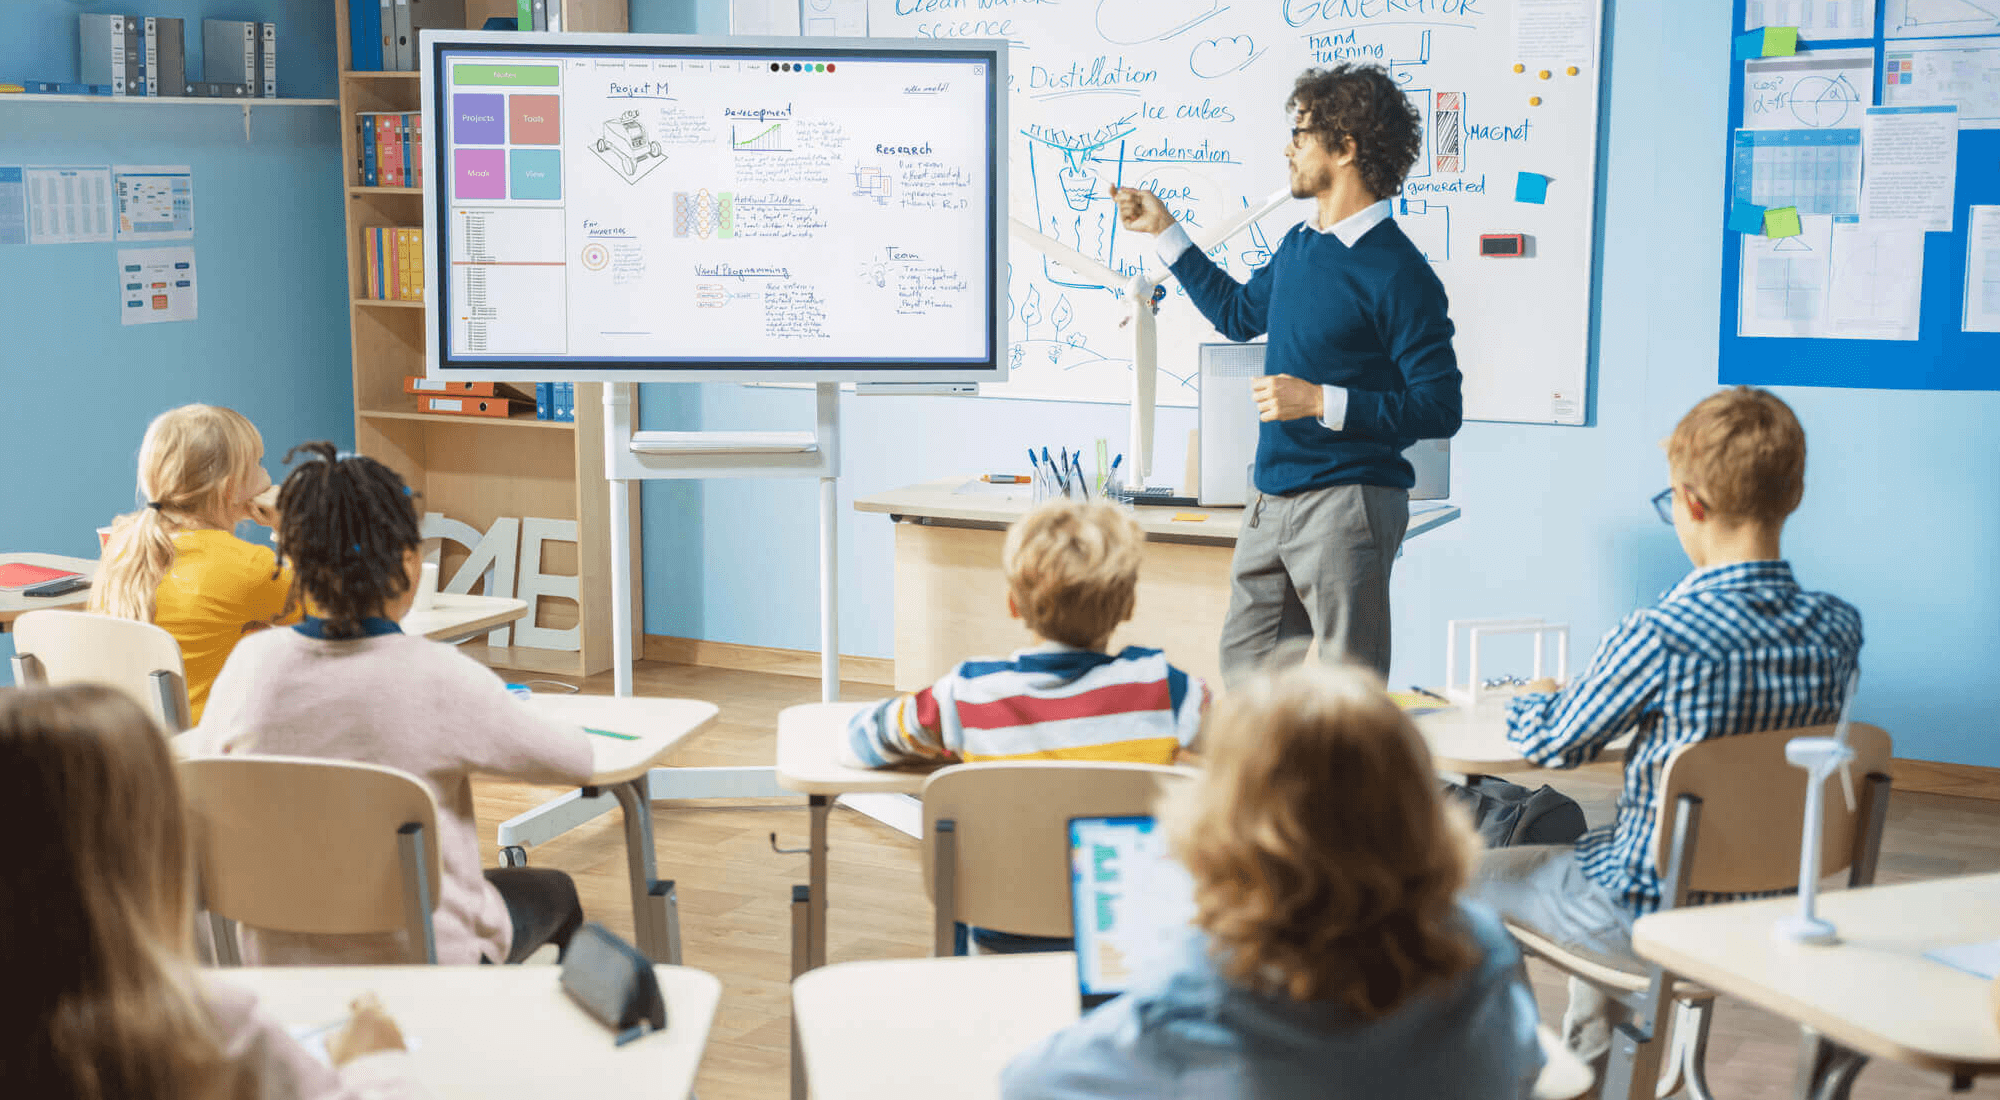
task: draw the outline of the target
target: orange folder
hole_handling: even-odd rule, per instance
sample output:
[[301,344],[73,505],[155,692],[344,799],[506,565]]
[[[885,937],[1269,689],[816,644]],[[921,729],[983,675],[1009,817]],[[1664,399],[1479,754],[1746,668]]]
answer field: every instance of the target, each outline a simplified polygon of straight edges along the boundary
[[476,397],[462,397],[424,396],[419,399],[420,411],[453,415],[504,418],[512,414],[515,403],[503,397],[486,398]]
[[405,376],[403,390],[407,394],[485,397],[499,397],[514,401],[530,402],[530,398],[520,393],[507,384],[487,381],[480,382],[433,379],[422,376]]

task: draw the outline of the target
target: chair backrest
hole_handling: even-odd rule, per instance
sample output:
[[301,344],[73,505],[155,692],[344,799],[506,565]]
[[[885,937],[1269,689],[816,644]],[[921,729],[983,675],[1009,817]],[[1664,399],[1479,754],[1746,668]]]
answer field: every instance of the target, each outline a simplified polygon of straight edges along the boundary
[[330,935],[407,932],[415,962],[436,961],[429,924],[441,875],[436,804],[427,786],[406,772],[373,764],[297,757],[243,755],[191,758],[178,765],[192,820],[201,905],[211,913],[261,930]]
[[1159,765],[1086,762],[1026,762],[961,765],[944,769],[929,777],[923,789],[925,885],[934,901],[941,901],[938,878],[939,822],[952,822],[955,853],[949,895],[951,912],[938,912],[939,923],[953,920],[1018,934],[1055,937],[1072,935],[1067,821],[1073,817],[1147,815],[1167,790],[1198,776],[1192,769]]
[[87,682],[108,685],[133,697],[169,734],[183,731],[191,724],[184,669],[179,645],[171,634],[154,624],[79,611],[39,610],[19,615],[14,624],[17,667],[24,682],[58,685]]
[[[1673,839],[1682,796],[1701,798],[1698,834],[1687,888],[1696,892],[1746,893],[1778,890],[1797,886],[1808,773],[1786,762],[1785,745],[1797,737],[1832,736],[1836,727],[1825,725],[1738,735],[1701,742],[1677,749],[1669,758],[1660,781],[1658,826],[1651,855],[1657,872],[1665,882],[1671,873]],[[1856,756],[1850,766],[1856,789],[1857,806],[1850,812],[1841,791],[1829,788],[1823,800],[1821,874],[1834,875],[1858,862],[1871,863],[1880,834],[1867,826],[1875,815],[1874,799],[1885,798],[1891,751],[1890,735],[1875,725],[1851,722],[1847,739]],[[1838,774],[1827,780],[1830,788],[1839,787]],[[1881,783],[1868,782],[1871,775],[1885,778]]]

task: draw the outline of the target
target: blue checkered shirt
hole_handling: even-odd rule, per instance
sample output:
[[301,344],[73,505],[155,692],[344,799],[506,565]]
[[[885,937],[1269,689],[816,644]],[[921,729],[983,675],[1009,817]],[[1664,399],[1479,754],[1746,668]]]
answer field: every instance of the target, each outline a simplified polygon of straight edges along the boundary
[[1616,821],[1578,840],[1578,859],[1587,877],[1622,897],[1636,915],[1658,909],[1663,885],[1653,868],[1651,848],[1658,821],[1657,786],[1668,757],[1679,747],[1712,738],[1835,721],[1863,642],[1858,610],[1829,594],[1802,591],[1785,560],[1738,563],[1694,571],[1655,605],[1631,614],[1601,643],[1587,670],[1557,694],[1528,694],[1509,702],[1508,737],[1528,758],[1547,767],[1571,768],[1595,759],[1607,744],[1627,733],[1636,734],[1627,753]]

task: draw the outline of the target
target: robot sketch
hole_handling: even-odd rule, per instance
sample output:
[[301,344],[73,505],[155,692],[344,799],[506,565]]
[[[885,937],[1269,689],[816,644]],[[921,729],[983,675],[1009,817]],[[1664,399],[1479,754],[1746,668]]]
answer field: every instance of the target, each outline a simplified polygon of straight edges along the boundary
[[639,110],[627,110],[615,119],[609,119],[604,122],[602,134],[590,146],[600,159],[618,173],[629,184],[635,184],[665,161],[661,146],[657,141],[651,141],[644,126],[639,123]]

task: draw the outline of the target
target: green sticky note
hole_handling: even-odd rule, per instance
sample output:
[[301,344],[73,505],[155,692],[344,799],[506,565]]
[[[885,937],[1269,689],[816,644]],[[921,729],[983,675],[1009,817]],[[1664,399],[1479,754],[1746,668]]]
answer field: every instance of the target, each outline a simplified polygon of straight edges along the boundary
[[1797,27],[1765,27],[1762,57],[1784,57],[1793,56],[1797,53],[1798,31]]
[[1799,236],[1802,232],[1799,213],[1795,207],[1770,208],[1765,211],[1764,224],[1765,236],[1772,238],[1782,238]]

